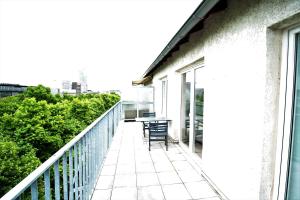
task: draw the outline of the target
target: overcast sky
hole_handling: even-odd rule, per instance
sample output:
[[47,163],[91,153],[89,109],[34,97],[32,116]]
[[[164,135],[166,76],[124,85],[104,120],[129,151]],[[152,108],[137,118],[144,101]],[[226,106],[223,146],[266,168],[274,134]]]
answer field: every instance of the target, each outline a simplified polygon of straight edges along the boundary
[[123,89],[130,86],[132,80],[138,79],[151,64],[174,35],[201,2],[201,0],[119,0],[30,0],[0,0],[0,82],[30,85],[43,84],[52,87],[60,87],[63,80],[78,81],[80,69],[87,75],[89,89],[96,90]]

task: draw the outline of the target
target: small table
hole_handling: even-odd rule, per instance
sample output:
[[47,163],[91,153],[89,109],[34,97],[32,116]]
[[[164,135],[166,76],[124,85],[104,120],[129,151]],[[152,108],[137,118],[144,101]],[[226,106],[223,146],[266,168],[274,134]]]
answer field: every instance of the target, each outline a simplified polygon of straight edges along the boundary
[[134,119],[138,122],[145,122],[160,121],[171,121],[171,120],[165,117],[142,117],[140,118],[136,118]]

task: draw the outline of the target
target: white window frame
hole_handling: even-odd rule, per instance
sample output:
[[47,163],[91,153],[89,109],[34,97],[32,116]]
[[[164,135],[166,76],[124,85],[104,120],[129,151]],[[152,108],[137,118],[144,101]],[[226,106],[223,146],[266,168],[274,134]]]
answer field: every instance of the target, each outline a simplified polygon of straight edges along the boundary
[[[203,68],[205,67],[204,62],[204,57],[203,57],[198,60],[180,69],[176,70],[176,72],[179,72],[181,77],[181,88],[183,85],[183,74],[190,72],[192,77],[191,84],[190,105],[190,120],[189,143],[188,148],[191,153],[195,153],[195,138],[194,129],[195,109],[195,71],[198,69]],[[185,145],[181,140],[183,132],[181,131],[184,129],[185,125],[184,121],[182,120],[185,115],[185,110],[184,106],[185,106],[183,94],[183,87],[181,90],[181,113],[180,122],[181,120],[180,137],[179,142],[185,149]]]
[[[167,117],[167,113],[168,91],[168,80],[166,75],[165,77],[164,77],[160,79],[161,83],[161,116],[166,117]],[[166,86],[165,87],[165,88],[162,87]]]
[[290,149],[290,144],[292,125],[293,102],[294,90],[295,64],[295,40],[296,34],[300,33],[300,27],[299,27],[288,30],[286,30],[283,35],[281,74],[280,88],[279,111],[277,143],[275,170],[274,185],[273,196],[273,200],[283,200],[285,199],[288,174],[289,167]]

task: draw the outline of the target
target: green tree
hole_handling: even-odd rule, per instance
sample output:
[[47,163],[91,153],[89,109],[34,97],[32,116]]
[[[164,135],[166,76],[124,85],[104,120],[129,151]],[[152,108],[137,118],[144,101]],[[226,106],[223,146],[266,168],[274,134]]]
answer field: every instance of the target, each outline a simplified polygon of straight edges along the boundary
[[28,145],[18,146],[18,144],[12,141],[6,141],[2,138],[0,142],[0,186],[1,184],[0,191],[0,196],[4,195],[5,193],[21,181],[25,177],[36,168],[40,165],[39,159],[35,156],[35,152],[33,148]]
[[37,85],[39,86],[32,87],[28,87],[24,93],[23,94],[24,97],[27,98],[34,98],[38,101],[44,100],[48,102],[49,103],[56,103],[57,101],[57,100],[54,95],[51,94],[51,91],[49,87],[45,87],[41,85]]
[[78,96],[62,95],[52,95],[49,88],[40,85],[36,87],[30,87],[22,94],[12,97],[7,97],[0,99],[0,192],[0,197],[4,194],[11,188],[23,179],[41,163],[46,160],[87,126],[117,102],[121,98],[116,94],[85,94]]

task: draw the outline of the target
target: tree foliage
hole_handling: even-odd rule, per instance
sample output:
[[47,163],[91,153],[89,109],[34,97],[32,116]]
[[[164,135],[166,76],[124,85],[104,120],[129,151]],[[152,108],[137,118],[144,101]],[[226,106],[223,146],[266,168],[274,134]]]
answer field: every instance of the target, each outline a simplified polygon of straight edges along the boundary
[[4,195],[11,188],[24,178],[40,164],[46,160],[81,131],[98,117],[120,100],[119,94],[87,94],[78,96],[62,95],[52,95],[49,88],[40,85],[36,87],[30,87],[22,94],[11,97],[7,97],[0,99],[0,183],[1,187],[0,192],[0,196]]

